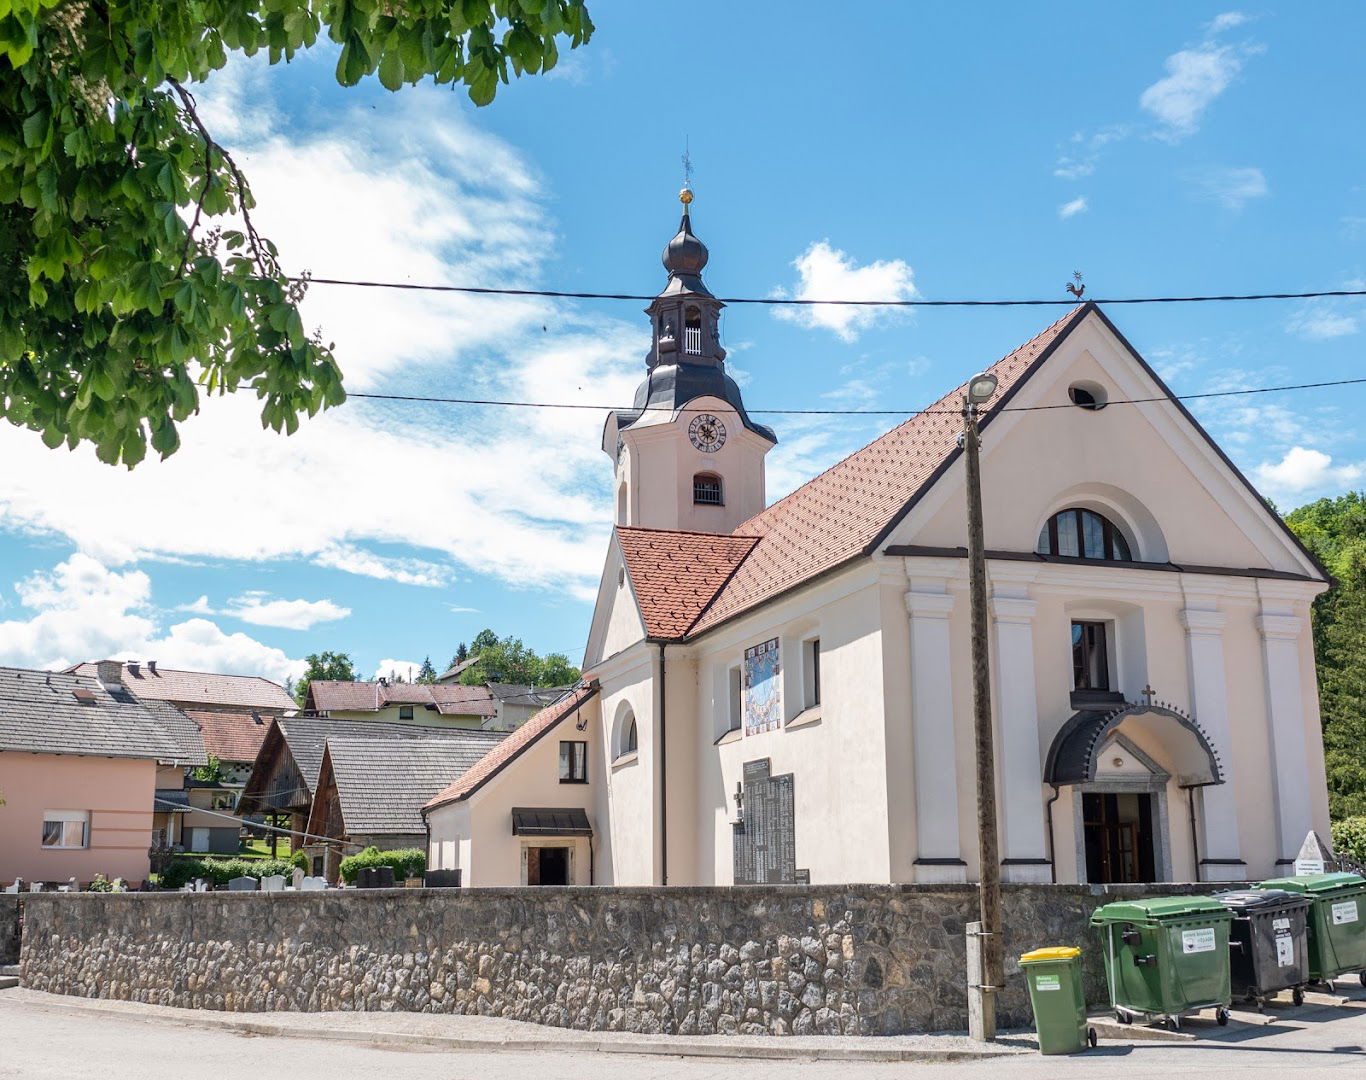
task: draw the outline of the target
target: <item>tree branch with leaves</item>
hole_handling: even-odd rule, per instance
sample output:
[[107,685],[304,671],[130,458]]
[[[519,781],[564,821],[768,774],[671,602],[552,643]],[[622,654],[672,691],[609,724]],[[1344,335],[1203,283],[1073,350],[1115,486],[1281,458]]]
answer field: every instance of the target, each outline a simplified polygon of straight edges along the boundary
[[165,458],[179,448],[179,425],[199,409],[202,394],[249,391],[260,401],[262,426],[292,434],[301,419],[345,401],[340,368],[320,333],[306,333],[299,311],[308,279],[284,274],[277,249],[252,223],[253,199],[245,174],[204,124],[190,87],[224,66],[231,54],[266,53],[272,65],[316,46],[323,30],[338,46],[337,79],[349,87],[374,74],[390,91],[431,78],[437,85],[463,86],[475,105],[487,105],[509,77],[546,72],[556,65],[561,39],[574,48],[588,40],[594,27],[581,0],[0,0],[0,416],[39,433],[48,447],[92,443],[101,462],[136,466],[150,448]]

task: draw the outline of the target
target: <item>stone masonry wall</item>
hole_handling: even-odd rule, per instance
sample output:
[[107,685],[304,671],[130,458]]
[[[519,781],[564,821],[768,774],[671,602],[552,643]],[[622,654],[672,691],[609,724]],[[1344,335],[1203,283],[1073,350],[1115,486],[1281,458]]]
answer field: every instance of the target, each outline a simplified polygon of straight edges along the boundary
[[0,966],[15,964],[19,962],[20,950],[20,896],[0,894]]
[[[31,894],[26,896],[21,975],[26,986],[52,993],[231,1011],[409,1011],[483,1014],[564,1027],[649,1033],[893,1034],[966,1028],[964,926],[975,916],[976,892],[970,887],[893,885],[638,889],[349,890],[308,893]],[[1007,1026],[1030,1023],[1027,993],[1014,958],[1042,944],[1079,944],[1086,950],[1088,999],[1103,1004],[1105,992],[1098,941],[1085,922],[1096,906],[1122,896],[1152,895],[1153,887],[1005,886],[1007,981],[998,1012]],[[1179,892],[1201,887],[1165,886],[1156,891]]]

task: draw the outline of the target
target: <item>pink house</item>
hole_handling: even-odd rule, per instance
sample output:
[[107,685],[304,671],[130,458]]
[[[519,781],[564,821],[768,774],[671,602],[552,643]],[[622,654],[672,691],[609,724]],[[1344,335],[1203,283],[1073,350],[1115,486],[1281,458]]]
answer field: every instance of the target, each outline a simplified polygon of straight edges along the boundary
[[204,747],[192,724],[173,721],[141,704],[119,681],[118,662],[107,662],[92,676],[0,667],[0,828],[0,881],[89,882],[98,874],[135,882],[148,877],[158,765],[183,766],[204,763]]

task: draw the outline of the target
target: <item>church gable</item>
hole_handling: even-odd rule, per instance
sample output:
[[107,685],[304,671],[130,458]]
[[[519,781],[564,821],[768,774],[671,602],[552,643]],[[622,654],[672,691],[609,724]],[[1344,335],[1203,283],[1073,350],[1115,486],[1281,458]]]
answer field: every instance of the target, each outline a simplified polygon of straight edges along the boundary
[[[1100,558],[1201,568],[1246,569],[1320,580],[1327,576],[1195,420],[1099,310],[1090,305],[1047,358],[1024,379],[992,400],[983,423],[983,486],[987,549],[1009,553],[1083,554],[1072,550],[1054,551],[1041,538],[1054,514],[1071,509],[1091,512],[1087,527],[1112,529],[1116,538]],[[956,453],[952,464],[887,539],[887,547],[960,547],[963,542],[963,470]],[[1108,542],[1097,533],[1098,550]]]
[[618,534],[614,531],[603,570],[586,648],[583,667],[588,670],[646,637],[646,629],[630,578],[627,574]]

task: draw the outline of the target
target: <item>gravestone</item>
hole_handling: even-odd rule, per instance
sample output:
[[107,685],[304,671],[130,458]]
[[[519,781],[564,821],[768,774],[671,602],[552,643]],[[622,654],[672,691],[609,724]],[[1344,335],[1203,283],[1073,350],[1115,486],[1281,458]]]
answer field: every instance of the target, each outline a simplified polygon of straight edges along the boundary
[[112,881],[111,891],[117,893],[128,892],[124,878],[118,877]]
[[796,884],[798,874],[795,864],[795,811],[793,774],[772,776],[770,759],[745,762],[742,767],[742,820],[734,825],[734,884]]
[[44,886],[43,882],[35,881],[30,884],[29,889],[31,893],[44,891]]
[[79,884],[75,876],[68,879],[67,887],[67,891],[72,892],[79,892]]
[[16,894],[23,891],[23,878],[16,878],[14,882],[4,890],[5,893],[10,894]]
[[282,875],[273,875],[263,877],[260,882],[260,889],[264,892],[269,892],[284,891],[286,878]]
[[427,888],[456,888],[461,887],[461,868],[451,869],[429,870],[425,872],[424,879]]
[[255,877],[247,876],[244,876],[232,879],[228,882],[228,887],[229,891],[257,891],[258,885],[258,881]]
[[301,891],[322,891],[328,889],[328,883],[326,879],[322,877],[304,876],[300,886]]
[[302,869],[296,867],[293,871],[291,877],[291,885],[293,889],[297,891],[302,889],[306,875]]
[[204,892],[211,891],[210,883],[202,878],[197,878],[193,883],[193,892]]
[[391,888],[395,887],[395,878],[393,868],[389,866],[363,867],[359,872],[357,880],[357,886],[362,889]]

